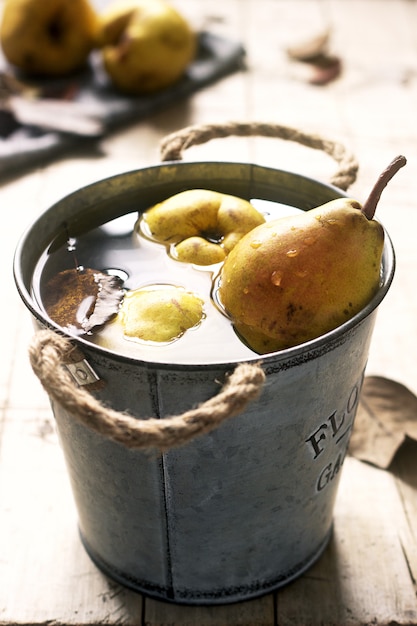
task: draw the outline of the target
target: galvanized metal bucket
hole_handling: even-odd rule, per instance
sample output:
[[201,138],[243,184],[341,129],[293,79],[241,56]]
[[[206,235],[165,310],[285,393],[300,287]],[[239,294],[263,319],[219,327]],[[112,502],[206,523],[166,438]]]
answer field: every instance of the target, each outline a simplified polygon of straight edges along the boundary
[[[276,589],[302,574],[322,554],[331,534],[334,501],[359,398],[376,312],[393,279],[394,253],[388,234],[384,248],[381,288],[366,308],[344,325],[315,340],[262,358],[261,366],[266,378],[260,395],[241,414],[183,445],[160,453],[131,449],[83,424],[53,398],[52,404],[78,511],[81,537],[88,554],[102,571],[123,585],[163,600],[191,604],[217,604],[248,599]],[[72,231],[84,231],[132,210],[142,211],[156,202],[186,188],[206,187],[250,199],[254,197],[285,203],[305,210],[346,194],[341,189],[293,173],[245,163],[170,162],[109,178],[77,191],[51,207],[30,226],[18,245],[15,260],[15,277],[19,294],[39,325],[62,335],[62,331],[48,320],[31,293],[36,264],[65,221]],[[219,356],[219,363],[200,365],[161,364],[124,357],[78,338],[68,337],[82,354],[74,371],[80,383],[94,381],[94,372],[105,384],[91,393],[105,405],[140,419],[180,414],[218,394],[219,384],[239,365]]]

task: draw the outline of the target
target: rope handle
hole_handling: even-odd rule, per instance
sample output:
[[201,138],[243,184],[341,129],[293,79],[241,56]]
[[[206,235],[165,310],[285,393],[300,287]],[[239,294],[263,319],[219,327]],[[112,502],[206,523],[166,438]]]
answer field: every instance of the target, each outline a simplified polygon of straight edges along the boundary
[[227,122],[221,123],[189,126],[166,136],[160,143],[161,161],[172,161],[181,160],[185,149],[208,142],[213,139],[231,136],[258,136],[278,138],[295,142],[314,149],[321,150],[333,158],[338,164],[338,169],[330,180],[331,184],[345,191],[355,182],[359,166],[355,157],[340,143],[316,135],[303,132],[293,128],[273,123],[245,122]]
[[32,368],[50,397],[57,402],[79,422],[96,432],[131,449],[144,449],[155,448],[162,452],[169,449],[186,443],[195,437],[212,431],[225,420],[239,414],[259,395],[266,376],[259,364],[240,363],[227,379],[220,392],[197,407],[189,410],[182,414],[161,419],[156,418],[138,419],[128,414],[119,412],[105,406],[87,391],[75,384],[70,375],[62,365],[67,361],[71,361],[71,353],[76,349],[68,339],[51,330],[39,330],[33,337],[29,347],[29,356]]

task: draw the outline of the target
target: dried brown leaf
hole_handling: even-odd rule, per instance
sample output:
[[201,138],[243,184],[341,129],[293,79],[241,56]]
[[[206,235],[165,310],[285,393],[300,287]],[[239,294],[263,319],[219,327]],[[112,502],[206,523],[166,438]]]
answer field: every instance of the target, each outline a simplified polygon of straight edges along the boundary
[[287,47],[287,54],[291,59],[299,61],[307,61],[316,58],[316,57],[325,53],[327,49],[330,37],[330,30],[326,30],[310,37]]
[[66,269],[52,277],[46,284],[43,291],[43,303],[46,311],[50,318],[63,328],[81,334],[93,331],[96,327],[101,327],[117,313],[123,296],[120,279],[89,268],[79,269]]
[[334,80],[340,75],[342,67],[341,60],[335,56],[323,56],[318,57],[309,64],[310,68],[310,75],[308,81],[311,84],[321,86],[325,85]]
[[93,311],[89,318],[84,324],[84,328],[88,333],[104,325],[108,321],[118,312],[124,293],[121,287],[121,280],[117,277],[104,274],[99,274],[99,278],[98,282],[99,288]]
[[350,444],[349,451],[351,455],[384,469],[389,467],[398,449],[407,437],[417,441],[417,397],[404,385],[383,377],[371,376],[365,378]]

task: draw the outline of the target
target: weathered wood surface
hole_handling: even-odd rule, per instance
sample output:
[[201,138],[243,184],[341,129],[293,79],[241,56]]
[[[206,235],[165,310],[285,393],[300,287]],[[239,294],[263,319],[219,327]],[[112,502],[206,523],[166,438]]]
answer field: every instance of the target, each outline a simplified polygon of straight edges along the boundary
[[[410,162],[384,194],[378,214],[392,236],[397,254],[397,271],[394,284],[379,313],[367,372],[396,379],[417,393],[417,299],[415,272],[417,265],[416,159],[417,155],[417,4],[416,0],[185,0],[178,3],[196,24],[241,40],[247,49],[247,68],[185,101],[105,139],[99,151],[77,151],[62,160],[3,182],[1,190],[2,325],[0,383],[0,624],[122,624],[158,626],[225,626],[417,624],[417,471],[416,444],[406,443],[390,471],[382,471],[351,458],[346,460],[336,505],[334,535],[322,558],[305,575],[277,593],[253,601],[222,607],[181,607],[150,600],[108,581],[91,563],[80,544],[76,526],[76,514],[48,401],[28,365],[27,347],[32,331],[31,322],[15,291],[11,271],[12,252],[24,227],[41,211],[68,192],[105,176],[158,162],[158,141],[167,133],[193,123],[239,120],[273,121],[341,140],[355,152],[362,168],[351,193],[362,200],[381,169],[397,153],[404,153]],[[328,180],[335,164],[326,156],[280,141],[265,139],[228,139],[191,149],[185,158],[253,161]],[[343,72],[341,78],[325,87],[308,86],[299,73],[301,68],[288,62],[284,46],[326,28],[331,27],[331,49],[342,58]]]

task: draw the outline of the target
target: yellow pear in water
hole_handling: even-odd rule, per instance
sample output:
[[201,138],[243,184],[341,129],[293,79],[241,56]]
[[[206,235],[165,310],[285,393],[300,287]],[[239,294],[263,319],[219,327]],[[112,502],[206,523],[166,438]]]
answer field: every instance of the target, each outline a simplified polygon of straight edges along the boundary
[[197,295],[178,286],[170,285],[155,285],[141,288],[127,292],[115,323],[122,323],[124,336],[128,339],[157,342],[170,342],[180,338],[187,330],[199,325],[204,317],[204,303]]
[[139,222],[139,226],[145,234],[149,233],[152,238],[162,243],[171,244],[171,255],[179,261],[207,266],[222,261],[242,237],[253,228],[265,222],[263,215],[257,211],[251,203],[243,198],[206,189],[190,189],[172,196],[148,209]]
[[27,74],[49,76],[63,76],[81,68],[86,62],[89,54],[95,45],[98,29],[98,17],[91,3],[87,0],[5,0],[0,30],[0,39],[3,52],[8,61]]
[[380,223],[372,219],[377,202],[383,188],[398,169],[406,163],[404,157],[397,157],[382,175],[363,208],[357,200],[340,198],[303,213],[269,222],[254,229],[242,238],[226,259],[221,272],[219,294],[222,305],[230,316],[237,332],[254,351],[262,354],[294,346],[320,336],[344,323],[366,306],[378,290],[381,276],[381,259],[384,242],[384,230]]

